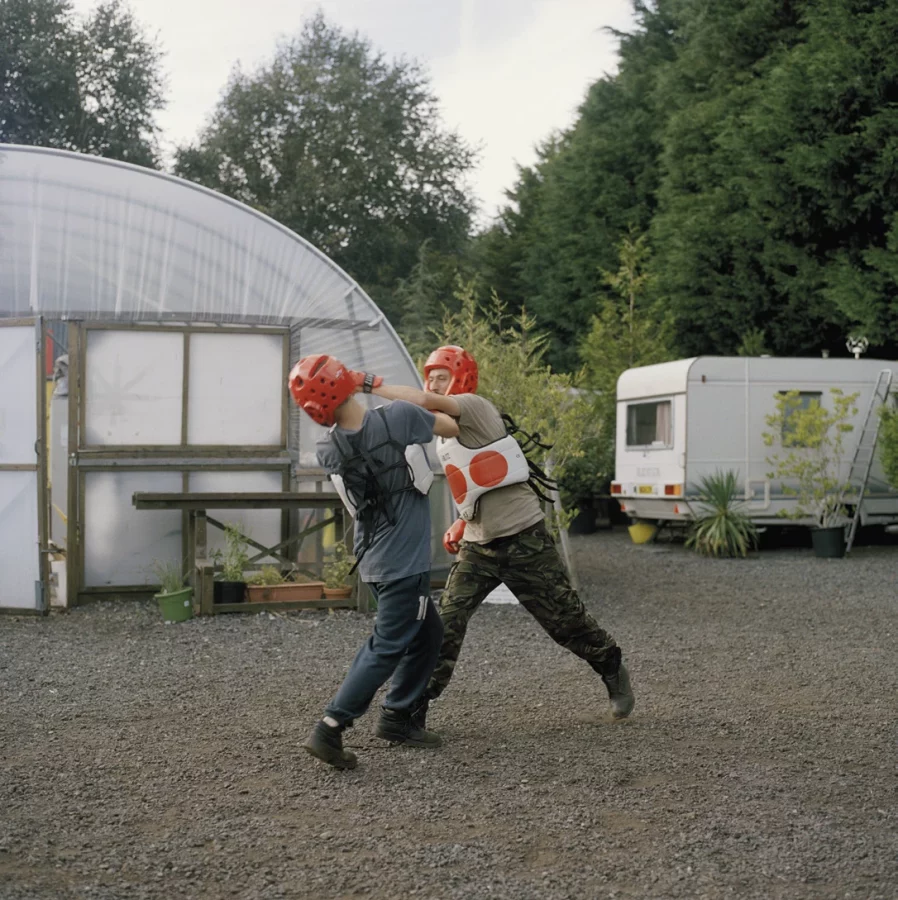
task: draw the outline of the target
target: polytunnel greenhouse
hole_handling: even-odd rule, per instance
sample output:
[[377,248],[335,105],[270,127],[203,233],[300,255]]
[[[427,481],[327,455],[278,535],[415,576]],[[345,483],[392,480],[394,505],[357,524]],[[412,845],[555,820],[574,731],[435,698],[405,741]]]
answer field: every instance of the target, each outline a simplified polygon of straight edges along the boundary
[[[191,519],[186,509],[139,509],[134,502],[136,492],[332,492],[326,478],[316,466],[315,443],[323,430],[295,408],[286,389],[286,374],[299,357],[324,351],[393,383],[422,384],[411,357],[381,311],[352,278],[304,239],[243,204],[178,178],[123,163],[62,151],[6,145],[0,147],[0,570],[0,609],[45,611],[52,601],[69,606],[97,597],[125,597],[153,591],[153,563],[188,558]],[[295,507],[208,510],[209,518],[233,522],[263,547],[287,546],[313,568],[322,564],[322,529],[299,548],[289,540],[323,512]],[[438,538],[450,520],[451,502],[443,480],[438,479],[431,493],[435,570],[447,564]],[[221,530],[209,528],[209,556],[222,547]]]

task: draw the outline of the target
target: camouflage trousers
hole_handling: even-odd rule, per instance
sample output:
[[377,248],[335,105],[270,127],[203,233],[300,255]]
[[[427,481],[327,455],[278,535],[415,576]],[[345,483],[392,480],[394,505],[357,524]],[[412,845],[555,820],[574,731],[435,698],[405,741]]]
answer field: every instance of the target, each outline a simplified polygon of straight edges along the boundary
[[611,635],[602,629],[586,610],[578,594],[572,587],[562,560],[551,536],[542,522],[515,535],[483,544],[461,541],[457,560],[453,565],[440,600],[440,615],[445,630],[439,660],[427,688],[427,697],[438,697],[451,680],[462,646],[470,618],[488,594],[503,582],[553,640],[587,662],[599,673],[613,674],[619,668],[621,652]]

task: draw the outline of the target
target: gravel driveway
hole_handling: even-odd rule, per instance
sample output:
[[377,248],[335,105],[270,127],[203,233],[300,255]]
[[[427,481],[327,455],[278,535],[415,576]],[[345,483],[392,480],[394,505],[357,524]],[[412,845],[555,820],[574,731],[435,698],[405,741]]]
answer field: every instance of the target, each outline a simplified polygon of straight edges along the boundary
[[370,628],[370,617],[342,611],[222,616],[165,627],[152,603],[99,604],[44,619],[0,617],[0,898],[352,898],[558,898],[898,898],[898,796],[896,702],[898,695],[898,545],[857,547],[848,560],[817,560],[805,549],[770,550],[748,560],[708,562],[673,544],[635,546],[621,529],[571,539],[587,604],[625,648],[638,700],[632,719],[612,724],[602,683],[587,666],[552,643],[519,606],[486,605],[475,615],[453,684],[430,715],[446,746],[431,752],[387,747],[373,735],[375,716],[369,713],[347,736],[361,763],[354,772],[334,772],[298,748]]

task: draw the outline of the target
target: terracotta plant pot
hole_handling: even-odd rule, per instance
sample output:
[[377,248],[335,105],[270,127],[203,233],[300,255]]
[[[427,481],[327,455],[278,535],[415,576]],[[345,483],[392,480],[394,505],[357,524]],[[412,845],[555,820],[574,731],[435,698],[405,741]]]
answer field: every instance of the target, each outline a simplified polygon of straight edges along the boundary
[[351,597],[352,593],[352,588],[348,586],[343,586],[336,588],[324,587],[324,595],[326,599],[347,599]]
[[303,600],[321,600],[324,583],[319,581],[302,583],[286,583],[278,585],[249,585],[247,589],[247,596],[250,603],[265,603],[287,602]]

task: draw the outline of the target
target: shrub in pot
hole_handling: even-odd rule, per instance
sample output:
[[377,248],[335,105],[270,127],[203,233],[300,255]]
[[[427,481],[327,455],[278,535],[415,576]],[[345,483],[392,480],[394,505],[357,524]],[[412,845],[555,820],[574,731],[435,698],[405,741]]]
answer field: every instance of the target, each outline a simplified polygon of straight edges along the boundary
[[185,584],[185,576],[179,564],[165,561],[155,560],[152,565],[152,569],[160,587],[159,591],[155,596],[165,624],[184,621],[193,617],[193,588]]
[[846,394],[838,388],[830,388],[830,407],[824,407],[816,397],[807,403],[799,391],[780,392],[776,396],[776,412],[766,417],[767,426],[773,430],[763,433],[765,445],[780,448],[768,461],[774,468],[767,478],[783,478],[783,492],[796,498],[795,507],[780,514],[788,519],[812,519],[812,536],[817,554],[824,556],[844,555],[844,527],[847,521],[847,512],[841,500],[853,487],[841,479],[841,471],[845,434],[854,430],[849,422],[858,412],[855,402],[860,393]]

